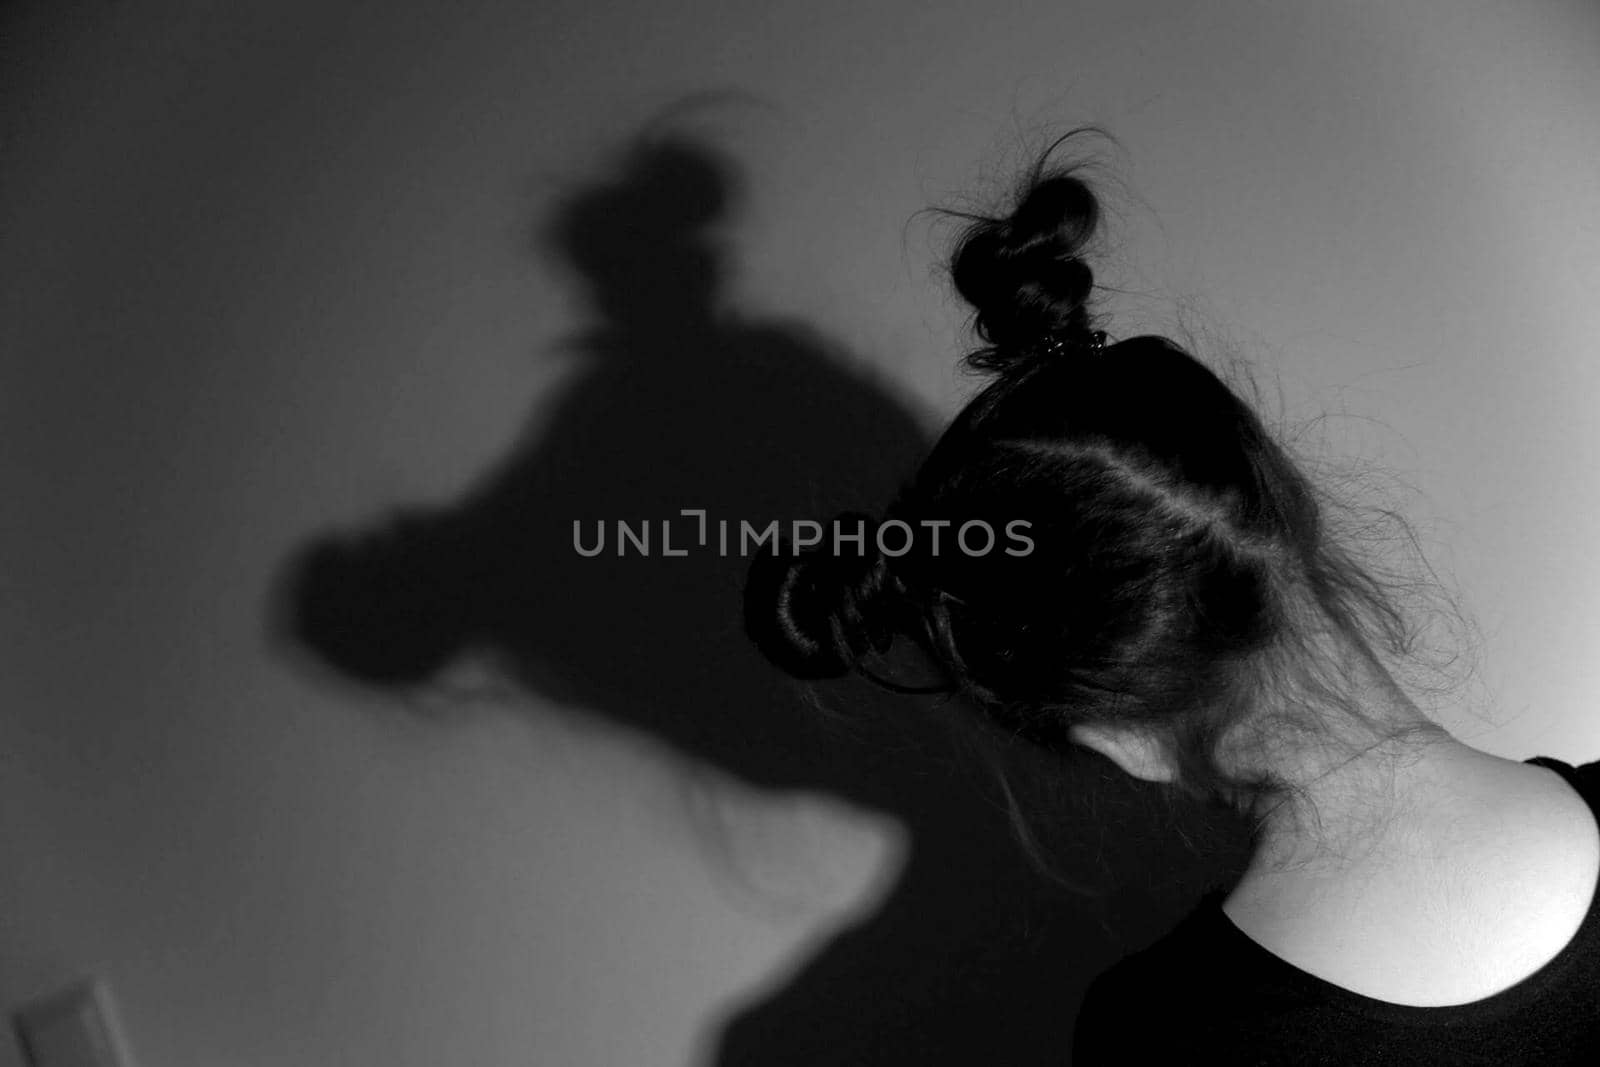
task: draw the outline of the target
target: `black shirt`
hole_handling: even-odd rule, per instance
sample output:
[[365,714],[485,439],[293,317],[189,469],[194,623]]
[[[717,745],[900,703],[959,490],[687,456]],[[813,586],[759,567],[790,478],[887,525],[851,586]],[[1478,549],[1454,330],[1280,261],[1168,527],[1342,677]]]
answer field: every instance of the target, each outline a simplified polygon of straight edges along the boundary
[[[1110,1064],[1363,1065],[1600,1065],[1600,894],[1599,890],[1576,934],[1557,955],[1528,977],[1493,995],[1470,1003],[1438,1007],[1407,1006],[1370,998],[1322,980],[1280,959],[1241,932],[1221,910],[1223,893],[1212,894],[1179,927],[1147,949],[1126,958],[1092,982],[1080,1011],[1072,1052],[1076,1067]],[[1527,761],[1558,771],[1577,789],[1600,819],[1600,762],[1576,768],[1546,756]]]

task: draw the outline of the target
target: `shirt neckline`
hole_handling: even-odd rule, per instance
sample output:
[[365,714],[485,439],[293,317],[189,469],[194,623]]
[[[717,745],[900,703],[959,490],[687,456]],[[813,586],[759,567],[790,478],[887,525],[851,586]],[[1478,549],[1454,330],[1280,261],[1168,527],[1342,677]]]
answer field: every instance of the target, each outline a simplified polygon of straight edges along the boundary
[[[1237,925],[1222,908],[1225,891],[1218,890],[1206,896],[1197,915],[1209,928],[1210,935],[1230,942],[1277,986],[1291,988],[1310,998],[1357,1013],[1403,1023],[1435,1023],[1463,1016],[1478,1018],[1501,1015],[1524,1007],[1569,971],[1576,961],[1586,956],[1585,949],[1600,940],[1600,874],[1597,874],[1586,912],[1576,931],[1555,954],[1533,971],[1502,990],[1474,1000],[1445,1005],[1409,1005],[1368,996],[1308,972],[1266,948]],[[1572,766],[1544,756],[1524,761],[1557,772],[1583,799],[1596,826],[1596,836],[1600,839],[1600,812],[1577,783]]]

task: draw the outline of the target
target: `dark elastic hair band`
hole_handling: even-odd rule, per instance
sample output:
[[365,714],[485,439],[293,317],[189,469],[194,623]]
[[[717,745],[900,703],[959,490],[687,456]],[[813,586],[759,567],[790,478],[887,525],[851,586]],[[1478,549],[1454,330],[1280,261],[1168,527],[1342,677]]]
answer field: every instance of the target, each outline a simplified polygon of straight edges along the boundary
[[1103,351],[1107,342],[1107,333],[1102,330],[1092,332],[1087,343],[1080,338],[1057,335],[1050,336],[1043,348],[1044,353],[1051,356],[1056,356],[1069,349],[1085,350],[1097,354]]

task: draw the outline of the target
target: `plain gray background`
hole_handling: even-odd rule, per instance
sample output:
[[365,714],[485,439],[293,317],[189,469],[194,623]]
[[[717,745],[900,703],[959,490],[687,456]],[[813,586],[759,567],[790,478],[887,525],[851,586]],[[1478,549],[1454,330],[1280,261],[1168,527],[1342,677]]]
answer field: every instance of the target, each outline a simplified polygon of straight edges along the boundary
[[[1426,546],[1480,622],[1482,671],[1444,719],[1495,753],[1600,758],[1599,538],[1600,10],[1586,0],[1342,2],[824,3],[63,2],[17,6],[5,78],[1,264],[0,633],[0,1001],[8,1007],[91,970],[108,978],[140,1062],[154,1065],[697,1064],[722,1017],[790,975],[829,931],[870,909],[894,877],[903,844],[893,820],[811,796],[754,792],[641,738],[576,717],[486,703],[443,731],[372,711],[384,697],[322,684],[289,667],[263,634],[263,610],[284,555],[310,533],[406,502],[447,500],[509,446],[575,367],[553,347],[584,314],[571,280],[529,251],[528,230],[559,191],[605,169],[624,140],[686,93],[733,89],[747,100],[690,110],[682,120],[740,161],[749,193],[731,239],[740,308],[811,324],[869,362],[934,424],[972,388],[953,368],[967,337],[934,265],[947,232],[911,216],[926,204],[995,192],[1051,130],[1101,121],[1123,144],[1106,157],[1126,194],[1104,278],[1124,286],[1112,333],[1182,325],[1252,361],[1295,418],[1323,413],[1327,452],[1362,455],[1403,482]],[[709,820],[729,846],[717,860],[700,845]]]

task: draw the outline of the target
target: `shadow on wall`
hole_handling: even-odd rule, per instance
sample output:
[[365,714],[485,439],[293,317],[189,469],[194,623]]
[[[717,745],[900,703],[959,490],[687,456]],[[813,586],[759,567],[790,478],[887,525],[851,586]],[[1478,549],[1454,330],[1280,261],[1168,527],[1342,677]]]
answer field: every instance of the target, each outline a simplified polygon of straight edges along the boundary
[[[898,818],[908,834],[907,864],[879,911],[826,944],[784,989],[733,1017],[721,1034],[715,1062],[726,1067],[831,1064],[1061,1064],[1081,989],[1128,946],[1153,939],[1219,877],[1219,860],[1181,847],[1206,827],[1173,825],[1142,792],[1093,756],[1060,758],[995,747],[1017,783],[1072,779],[1074,802],[1053,813],[1050,845],[1117,893],[1095,898],[1068,893],[1025,861],[995,794],[944,723],[957,710],[928,698],[893,697],[849,681],[823,687],[826,703],[849,714],[839,730],[757,654],[743,635],[739,601],[747,561],[715,550],[715,520],[825,518],[849,507],[878,513],[930,444],[910,411],[814,332],[792,324],[748,321],[725,309],[718,237],[737,190],[737,173],[709,146],[677,134],[635,142],[616,173],[572,194],[539,237],[586,281],[598,321],[574,342],[588,366],[522,444],[454,507],[398,513],[355,535],[317,539],[293,561],[285,585],[286,625],[297,643],[343,675],[378,686],[423,682],[464,652],[489,654],[532,692],[646,733],[759,788],[818,790]],[[659,521],[702,507],[713,522],[712,546],[675,559],[660,555]],[[616,556],[615,520],[652,523],[652,554]],[[591,545],[597,521],[608,524],[606,552],[589,560],[574,552],[573,520]],[[675,548],[694,522],[674,522]]]

